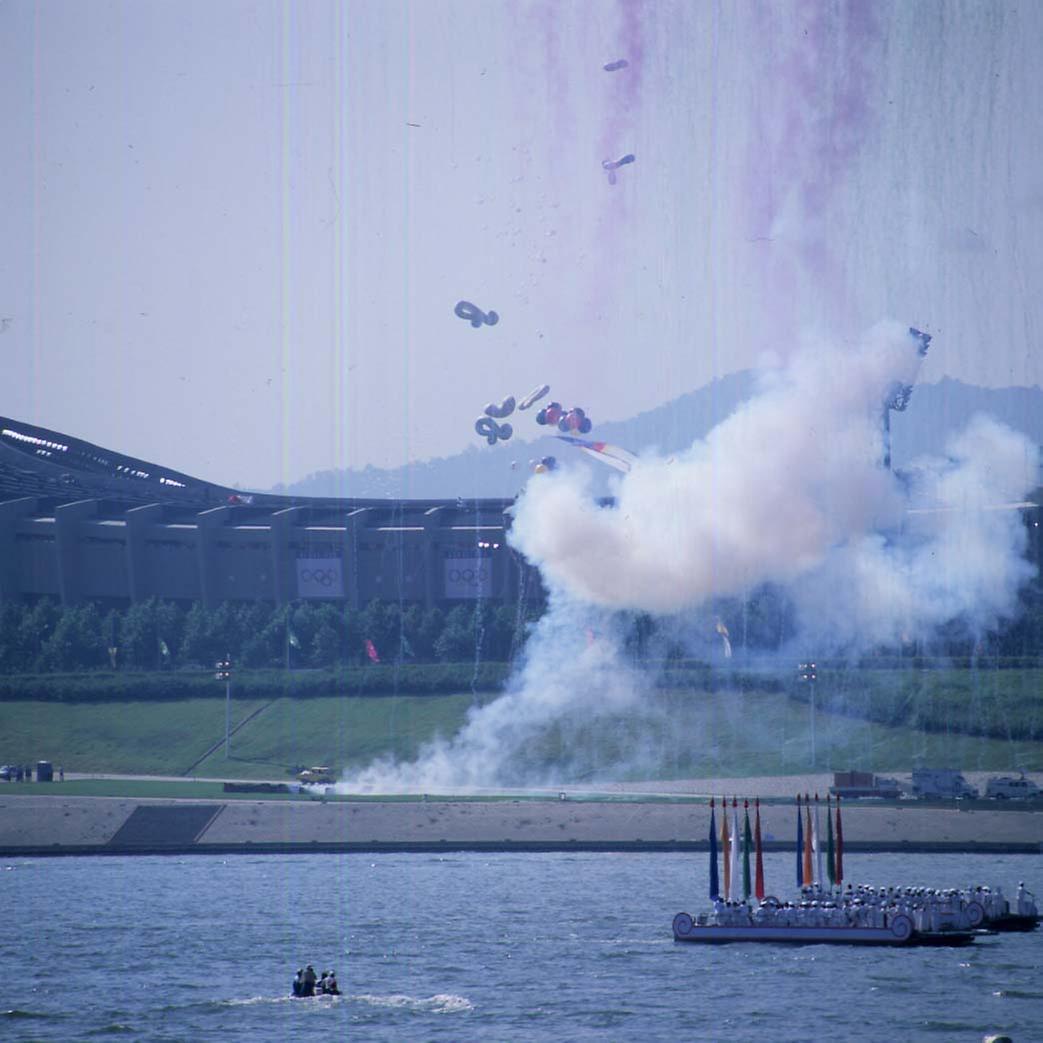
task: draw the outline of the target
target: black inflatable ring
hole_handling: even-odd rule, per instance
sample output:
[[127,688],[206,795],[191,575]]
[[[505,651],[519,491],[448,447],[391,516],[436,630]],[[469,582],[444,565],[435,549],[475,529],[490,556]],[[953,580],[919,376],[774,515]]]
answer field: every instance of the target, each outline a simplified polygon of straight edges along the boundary
[[680,912],[674,918],[673,923],[674,935],[685,936],[691,933],[693,926],[693,922],[691,917],[688,913]]
[[984,910],[980,903],[976,902],[969,902],[965,909],[965,913],[969,923],[972,928],[980,927],[985,918]]
[[907,941],[911,936],[913,932],[913,926],[912,922],[908,916],[904,914],[898,914],[891,920],[890,929],[893,936],[900,941]]

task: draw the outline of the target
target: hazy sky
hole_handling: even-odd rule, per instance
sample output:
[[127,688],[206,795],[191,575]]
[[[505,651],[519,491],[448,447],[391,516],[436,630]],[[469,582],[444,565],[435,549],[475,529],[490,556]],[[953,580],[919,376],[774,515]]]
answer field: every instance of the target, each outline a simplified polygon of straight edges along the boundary
[[[630,417],[733,370],[789,354],[801,330],[824,327],[845,344],[882,316],[913,323],[936,335],[922,378],[949,376],[992,386],[1041,383],[1043,240],[1043,4],[970,2],[643,2],[628,0],[298,2],[11,0],[0,5],[0,188],[0,411],[218,481],[263,487],[329,467],[395,464],[454,452],[478,441],[471,426],[486,402],[549,381],[557,398],[602,420]],[[500,324],[475,330],[452,314],[461,297],[500,314]],[[600,161],[635,154],[611,186]],[[529,413],[517,425],[523,437],[537,431]]]

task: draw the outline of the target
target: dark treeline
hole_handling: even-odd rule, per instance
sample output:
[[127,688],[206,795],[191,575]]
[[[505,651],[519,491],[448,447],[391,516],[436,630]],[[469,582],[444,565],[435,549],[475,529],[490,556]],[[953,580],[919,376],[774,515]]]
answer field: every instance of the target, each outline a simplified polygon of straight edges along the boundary
[[47,598],[34,604],[6,603],[0,606],[0,673],[43,673],[85,670],[167,670],[188,667],[210,667],[228,654],[236,667],[330,667],[368,664],[458,662],[473,660],[509,662],[520,648],[538,610],[519,611],[517,606],[493,606],[487,603],[459,605],[447,611],[375,601],[360,611],[325,603],[301,602],[279,608],[265,603],[225,603],[210,611],[197,602],[187,609],[157,598],[105,613],[92,603],[63,608]]
[[[0,674],[56,673],[97,669],[146,671],[209,667],[228,654],[235,666],[255,669],[354,666],[380,664],[496,662],[511,663],[523,647],[529,631],[546,607],[541,603],[498,605],[486,602],[460,604],[445,611],[412,603],[374,601],[358,611],[338,604],[303,601],[278,607],[263,602],[225,603],[209,611],[197,602],[188,607],[154,598],[120,610],[103,610],[91,602],[67,608],[45,598],[33,604],[13,602],[0,603]],[[727,627],[737,664],[793,648],[797,632],[794,608],[782,590],[765,584],[744,601],[721,599],[699,623],[680,625],[677,619],[659,619],[644,613],[619,612],[612,626],[633,659],[665,666],[709,668],[706,659],[692,660],[691,638],[706,650],[720,645],[713,621]],[[1043,592],[1037,582],[1023,588],[1018,616],[988,634],[973,633],[957,620],[938,630],[932,639],[890,649],[877,649],[854,660],[864,666],[931,666],[971,664],[989,656],[996,665],[1029,666],[1043,653]]]

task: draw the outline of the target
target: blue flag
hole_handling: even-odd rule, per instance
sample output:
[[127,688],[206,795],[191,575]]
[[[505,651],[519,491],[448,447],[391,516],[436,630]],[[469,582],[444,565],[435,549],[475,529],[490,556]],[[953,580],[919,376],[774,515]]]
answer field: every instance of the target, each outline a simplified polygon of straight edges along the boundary
[[715,814],[713,803],[711,801],[711,818],[709,832],[709,896],[711,900],[718,899],[720,894],[717,858],[717,844]]
[[798,891],[803,885],[803,853],[804,845],[800,798],[798,794],[797,801],[797,832],[796,855],[796,880]]

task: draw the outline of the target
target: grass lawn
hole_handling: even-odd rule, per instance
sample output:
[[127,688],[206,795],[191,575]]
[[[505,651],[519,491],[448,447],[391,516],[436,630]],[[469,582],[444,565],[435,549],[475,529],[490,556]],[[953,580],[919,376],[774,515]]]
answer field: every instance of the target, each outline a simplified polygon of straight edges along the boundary
[[266,707],[231,738],[231,759],[224,755],[225,704],[221,699],[201,699],[100,703],[0,702],[0,763],[28,763],[45,758],[68,772],[181,775],[215,743],[222,744],[192,770],[192,777],[291,780],[293,766],[325,764],[340,769],[363,764],[386,752],[400,758],[413,757],[422,743],[438,734],[451,735],[460,727],[473,700],[469,694],[433,696],[325,697],[274,700],[232,699],[232,729],[256,710]]
[[814,718],[814,758],[812,752],[810,706],[773,692],[714,692],[670,691],[655,694],[635,713],[554,727],[529,746],[529,759],[548,766],[568,760],[572,766],[571,778],[591,781],[782,775],[850,769],[906,773],[919,766],[1002,771],[1043,769],[1043,743],[994,739],[879,724],[817,709]]
[[[776,692],[676,691],[656,691],[626,715],[570,719],[528,737],[515,759],[520,766],[574,783],[787,774],[852,769],[908,773],[915,765],[990,771],[1043,770],[1043,743],[1004,740],[878,724],[817,709],[813,761],[810,707]],[[459,730],[472,703],[471,694],[418,696],[324,697],[265,700],[233,699],[233,726],[258,708],[265,707],[232,737],[230,760],[225,758],[223,744],[193,769],[193,777],[291,780],[293,766],[326,764],[338,771],[362,766],[379,755],[411,760],[424,742],[439,734],[450,738]],[[224,702],[220,698],[106,703],[0,702],[0,763],[47,759],[71,772],[181,775],[224,735]]]
[[[0,762],[30,763],[43,758],[68,771],[158,774],[179,774],[225,734],[225,701],[218,699],[190,699],[178,701],[139,701],[100,703],[0,702]],[[265,703],[246,699],[232,703],[232,727]]]

